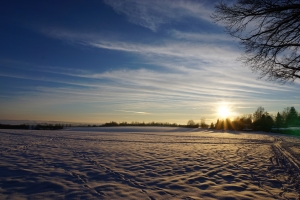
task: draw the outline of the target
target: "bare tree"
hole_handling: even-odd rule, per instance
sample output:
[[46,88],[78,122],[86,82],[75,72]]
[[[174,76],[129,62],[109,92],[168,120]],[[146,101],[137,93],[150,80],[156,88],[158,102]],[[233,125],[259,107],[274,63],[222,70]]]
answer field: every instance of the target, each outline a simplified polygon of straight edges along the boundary
[[261,73],[260,74],[259,78],[266,77],[270,80],[276,80],[284,83],[288,81],[293,82],[295,79],[300,78],[300,0],[237,0],[237,2],[231,5],[221,2],[215,5],[215,13],[211,17],[216,21],[224,24],[228,33],[234,37],[238,38],[241,44],[245,50],[245,54],[241,57],[241,61],[252,69],[252,71]]
[[187,122],[187,126],[195,126],[197,124],[193,121],[195,120],[190,120]]
[[207,127],[205,126],[208,126],[205,121],[207,120],[203,117],[202,117],[200,121],[200,127],[205,128]]
[[268,114],[263,107],[259,106],[261,107],[258,107],[257,109],[253,114],[254,121],[256,121],[262,118],[263,115],[267,115]]

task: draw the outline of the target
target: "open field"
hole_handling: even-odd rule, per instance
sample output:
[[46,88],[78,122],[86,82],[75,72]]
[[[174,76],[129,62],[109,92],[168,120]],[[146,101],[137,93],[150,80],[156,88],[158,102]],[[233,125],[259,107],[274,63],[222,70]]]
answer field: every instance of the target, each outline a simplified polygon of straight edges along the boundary
[[55,131],[0,130],[0,199],[152,199],[267,199],[299,199],[300,187],[300,137],[260,133],[220,132],[215,132],[198,129],[143,127],[126,127],[124,128],[77,128]]

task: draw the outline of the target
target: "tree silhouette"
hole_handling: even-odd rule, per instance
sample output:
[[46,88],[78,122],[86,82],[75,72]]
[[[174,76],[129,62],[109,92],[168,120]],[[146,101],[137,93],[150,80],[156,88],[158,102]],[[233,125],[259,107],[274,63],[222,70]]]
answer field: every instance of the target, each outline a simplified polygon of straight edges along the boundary
[[219,118],[215,124],[215,128],[214,126],[215,129],[220,129],[220,121]]
[[279,128],[283,127],[284,123],[282,115],[281,116],[279,112],[278,112],[275,120],[275,124],[277,128]]
[[200,127],[203,128],[208,128],[208,126],[210,125],[206,124],[204,116],[202,119],[201,117],[200,123]]
[[190,120],[187,122],[187,126],[195,126],[197,124],[192,120]]
[[253,122],[253,126],[255,130],[271,131],[272,127],[274,124],[274,122],[271,116],[266,113],[267,114],[263,114],[260,119],[257,120]]
[[220,22],[224,24],[228,33],[234,37],[239,39],[239,41],[245,50],[245,54],[242,56],[241,60],[254,71],[260,72],[260,78],[266,77],[270,80],[277,80],[283,82],[289,81],[293,82],[295,79],[300,78],[300,4],[299,0],[237,0],[237,2],[230,6],[225,3],[221,2],[215,5],[216,12],[211,16],[216,22]]
[[295,108],[293,107],[291,107],[287,116],[286,120],[287,126],[295,126],[299,125],[298,118],[298,114]]
[[266,113],[263,107],[259,106],[261,107],[258,107],[256,111],[253,113],[253,117],[254,121],[256,121],[262,118],[263,114],[267,114]]

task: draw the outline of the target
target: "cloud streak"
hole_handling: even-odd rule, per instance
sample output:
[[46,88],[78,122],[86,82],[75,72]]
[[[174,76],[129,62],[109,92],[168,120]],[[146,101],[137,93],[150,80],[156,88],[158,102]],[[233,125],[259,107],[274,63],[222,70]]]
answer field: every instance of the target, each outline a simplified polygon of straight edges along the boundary
[[[65,84],[65,87],[56,88],[42,87],[33,88],[36,94],[51,94],[52,100],[56,93],[60,103],[65,99],[69,102],[86,102],[124,104],[132,102],[145,102],[150,103],[152,102],[169,103],[168,107],[172,106],[172,102],[177,102],[183,105],[185,104],[189,107],[197,105],[197,102],[206,102],[208,101],[215,102],[225,98],[230,98],[239,101],[249,102],[255,99],[260,99],[264,101],[268,99],[271,92],[276,93],[283,92],[290,93],[294,91],[286,86],[275,87],[266,82],[260,82],[260,84],[241,83],[241,79],[235,82],[231,82],[225,79],[222,82],[219,77],[210,77],[205,75],[205,71],[200,70],[196,73],[187,71],[186,74],[178,73],[165,73],[143,69],[137,70],[117,70],[100,73],[81,73],[75,74],[61,73],[66,76],[60,80],[42,79],[35,79],[33,80],[58,82]],[[31,79],[32,77],[14,75],[11,77],[20,78]],[[75,75],[77,82],[71,80]],[[78,88],[76,86],[83,86],[87,89]],[[200,76],[202,83],[198,84]]]
[[145,114],[150,114],[150,113],[138,111],[134,111],[124,110],[115,110],[115,111],[129,113],[140,114],[144,115]]
[[[162,41],[158,44],[150,44],[140,43],[125,41],[116,40],[100,35],[102,34],[96,35],[79,33],[56,29],[50,31],[47,29],[43,29],[42,33],[51,37],[59,39],[73,42],[78,44],[97,48],[110,50],[115,51],[119,51],[146,56],[164,57],[183,59],[191,59],[202,62],[211,63],[216,61],[221,62],[225,62],[234,60],[240,55],[240,51],[236,48],[229,45],[221,44],[217,42],[213,43],[210,41],[200,43],[196,43],[193,41],[169,40]],[[207,38],[209,36],[206,34],[197,34],[197,37]],[[180,35],[190,34],[181,32]],[[227,36],[222,36],[225,38]]]
[[210,17],[211,9],[200,3],[196,1],[176,0],[171,1],[163,0],[153,0],[149,1],[145,0],[105,0],[104,2],[112,7],[117,13],[122,14],[126,16],[130,22],[144,27],[149,29],[155,32],[163,25],[173,22],[183,21],[188,18],[194,18],[203,20],[207,21],[211,21]]

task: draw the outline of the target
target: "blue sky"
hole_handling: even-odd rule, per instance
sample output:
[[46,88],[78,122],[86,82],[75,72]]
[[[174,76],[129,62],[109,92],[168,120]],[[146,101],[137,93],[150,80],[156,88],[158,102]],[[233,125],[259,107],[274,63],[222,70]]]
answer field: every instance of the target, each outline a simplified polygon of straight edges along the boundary
[[225,33],[222,26],[213,23],[210,17],[213,11],[213,1],[165,0],[102,0],[19,1],[11,0],[0,2],[0,44],[1,48],[0,61],[0,119],[21,120],[42,120],[99,123],[110,121],[145,121],[174,122],[184,124],[190,119],[198,121],[204,116],[208,122],[214,121],[219,117],[217,111],[220,106],[225,105],[231,110],[230,118],[254,112],[258,106],[263,106],[269,113],[275,113],[293,105],[300,112],[300,101],[299,81],[284,85],[257,79],[257,75],[237,60],[243,51],[239,48],[237,41]]

